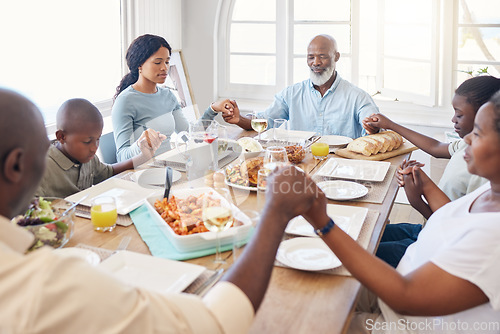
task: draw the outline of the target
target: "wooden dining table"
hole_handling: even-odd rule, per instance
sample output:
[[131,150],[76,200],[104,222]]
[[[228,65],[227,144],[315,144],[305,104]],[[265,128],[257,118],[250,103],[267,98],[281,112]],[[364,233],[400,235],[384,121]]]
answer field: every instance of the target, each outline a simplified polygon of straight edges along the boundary
[[[346,276],[325,274],[312,271],[303,271],[285,267],[275,266],[272,275],[269,286],[262,304],[256,314],[250,333],[345,333],[348,327],[360,294],[361,285],[354,277]],[[65,247],[76,246],[80,244],[111,250],[115,250],[124,236],[131,236],[131,241],[127,250],[146,254],[151,254],[146,244],[141,238],[133,224],[127,227],[119,226],[112,232],[102,233],[94,231],[90,220],[77,217],[75,221],[75,231],[73,236]],[[398,191],[398,187],[395,177],[390,182],[388,190],[381,204],[370,203],[357,201],[348,201],[336,202],[329,199],[329,203],[362,207],[377,211],[379,213],[366,250],[371,253],[375,252]],[[188,260],[185,262],[201,265],[211,270],[222,268],[227,269],[232,265],[232,251],[227,251],[222,254],[227,263],[215,265],[213,255]],[[233,196],[241,209],[255,209],[257,205],[257,193],[233,189]],[[307,174],[314,175],[324,162],[314,159],[309,151],[300,166]],[[230,135],[234,138],[245,136],[254,136],[255,132],[238,129],[230,129]],[[400,165],[403,160],[409,158],[410,152],[385,160],[394,165]],[[190,182],[182,182],[174,185],[174,187],[187,187]],[[335,157],[334,153],[329,155]]]

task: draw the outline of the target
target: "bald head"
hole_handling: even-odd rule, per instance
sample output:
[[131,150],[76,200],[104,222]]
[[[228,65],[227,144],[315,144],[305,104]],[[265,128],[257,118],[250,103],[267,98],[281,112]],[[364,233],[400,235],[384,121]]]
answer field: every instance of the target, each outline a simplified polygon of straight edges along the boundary
[[340,59],[340,54],[337,49],[337,44],[334,38],[328,35],[319,35],[314,37],[308,45],[307,54],[307,62],[310,69],[310,79],[316,89],[318,89],[322,95],[331,87],[336,77],[336,62]]
[[326,34],[316,35],[310,42],[309,45],[309,49],[313,47],[322,49],[329,50],[330,56],[334,57],[334,55],[338,50],[337,43],[335,39],[331,36]]
[[103,119],[101,114],[97,108],[92,103],[85,99],[70,99],[63,103],[59,109],[56,118],[56,123],[57,129],[70,133],[74,132],[81,128],[82,123],[83,124],[93,123],[103,128]]
[[43,118],[37,107],[26,98],[10,90],[0,89],[0,130],[2,134],[0,145],[0,216],[11,217],[25,210],[39,183],[45,168],[45,158],[49,143],[44,125]]
[[37,143],[41,136],[46,136],[43,118],[37,107],[30,101],[21,95],[12,91],[4,89],[0,89],[0,129],[2,136],[0,143],[0,155],[2,158],[11,150],[15,147],[22,147],[24,148]]

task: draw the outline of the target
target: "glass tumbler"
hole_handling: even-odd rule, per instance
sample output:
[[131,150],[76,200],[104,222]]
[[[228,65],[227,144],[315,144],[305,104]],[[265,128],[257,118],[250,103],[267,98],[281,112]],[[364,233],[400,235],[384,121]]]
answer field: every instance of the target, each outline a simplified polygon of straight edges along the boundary
[[115,198],[110,196],[103,196],[92,199],[91,204],[91,221],[94,227],[94,230],[100,232],[105,232],[112,231],[116,227],[117,215],[117,210]]

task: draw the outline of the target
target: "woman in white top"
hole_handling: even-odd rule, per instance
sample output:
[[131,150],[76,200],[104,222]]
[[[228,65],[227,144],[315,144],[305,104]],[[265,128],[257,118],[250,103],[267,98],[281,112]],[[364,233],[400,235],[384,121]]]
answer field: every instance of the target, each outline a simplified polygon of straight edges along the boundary
[[[379,307],[374,313],[357,313],[351,325],[353,330],[375,333],[427,333],[431,332],[462,333],[500,333],[500,168],[500,91],[481,107],[475,119],[474,128],[464,139],[467,144],[464,157],[470,172],[488,179],[488,183],[471,193],[442,207],[431,216],[416,242],[410,246],[396,269],[367,252],[338,227],[328,228],[330,219],[326,213],[326,200],[323,194],[305,216],[315,227],[322,230],[324,240],[354,277],[378,297]],[[412,172],[404,177],[405,183],[416,184],[420,183],[421,169],[413,165]]]

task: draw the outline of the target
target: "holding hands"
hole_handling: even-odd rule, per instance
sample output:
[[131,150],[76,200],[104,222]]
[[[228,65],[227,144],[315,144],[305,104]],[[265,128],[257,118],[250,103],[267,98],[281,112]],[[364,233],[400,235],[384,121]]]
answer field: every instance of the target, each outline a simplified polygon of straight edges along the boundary
[[236,124],[239,122],[239,115],[240,115],[238,106],[235,100],[226,99],[218,101],[212,103],[211,106],[214,111],[222,113],[223,118],[227,123]]
[[382,114],[378,113],[377,114],[373,114],[369,116],[362,120],[362,124],[363,128],[368,132],[366,133],[372,134],[376,133],[381,129],[392,129],[394,122]]

